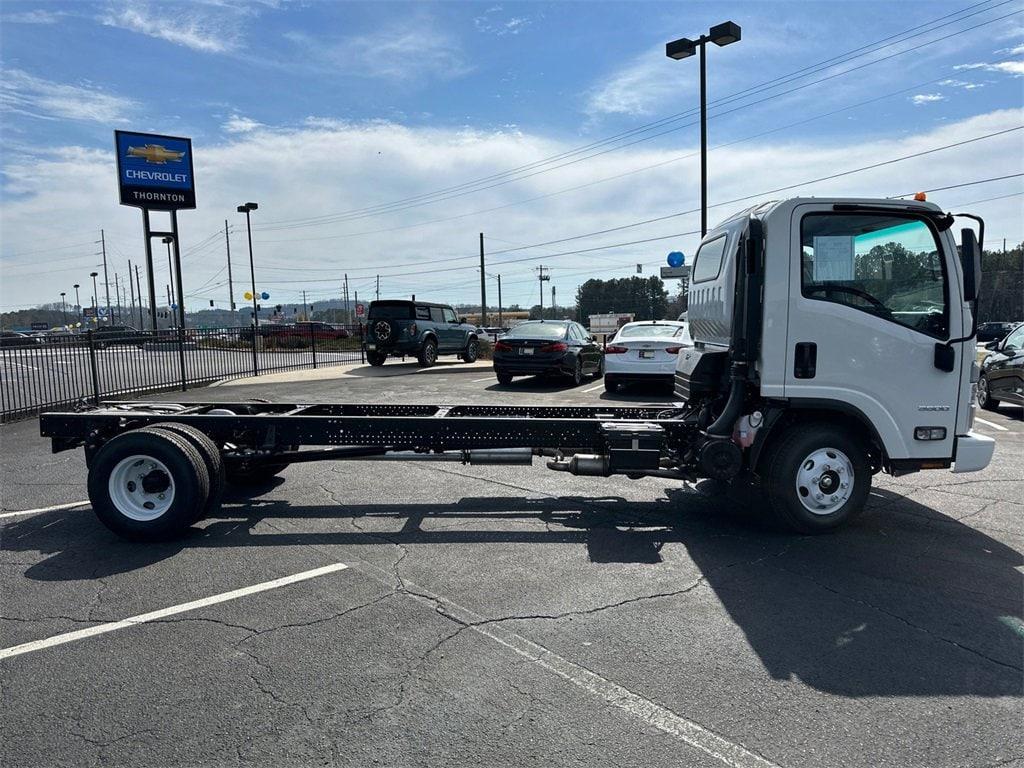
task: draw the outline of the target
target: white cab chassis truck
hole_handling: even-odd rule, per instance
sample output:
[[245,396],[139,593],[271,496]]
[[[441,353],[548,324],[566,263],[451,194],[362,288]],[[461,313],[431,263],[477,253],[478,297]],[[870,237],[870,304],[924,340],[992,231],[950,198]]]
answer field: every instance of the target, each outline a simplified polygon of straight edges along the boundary
[[[992,460],[994,441],[971,431],[974,412],[976,308],[984,223],[970,214],[948,214],[931,203],[876,199],[797,198],[753,207],[727,219],[703,238],[692,267],[688,314],[694,347],[679,355],[675,406],[591,406],[105,402],[84,403],[73,412],[42,414],[39,424],[56,451],[82,446],[87,454],[89,498],[99,519],[118,534],[137,541],[170,538],[217,509],[225,481],[241,485],[263,482],[293,463],[327,460],[456,461],[471,464],[529,464],[543,456],[549,469],[580,475],[675,478],[761,485],[766,510],[796,533],[822,533],[840,528],[863,508],[875,473],[899,475],[926,469],[981,470]],[[952,231],[957,215],[975,221],[979,229],[961,228],[959,247]]]

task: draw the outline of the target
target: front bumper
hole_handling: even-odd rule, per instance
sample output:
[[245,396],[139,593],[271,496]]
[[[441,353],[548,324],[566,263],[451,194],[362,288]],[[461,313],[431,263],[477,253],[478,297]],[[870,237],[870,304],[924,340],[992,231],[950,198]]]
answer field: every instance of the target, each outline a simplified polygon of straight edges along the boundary
[[995,440],[990,437],[970,432],[966,435],[959,435],[955,437],[954,456],[954,464],[952,472],[957,473],[979,471],[987,467],[993,457],[995,446]]

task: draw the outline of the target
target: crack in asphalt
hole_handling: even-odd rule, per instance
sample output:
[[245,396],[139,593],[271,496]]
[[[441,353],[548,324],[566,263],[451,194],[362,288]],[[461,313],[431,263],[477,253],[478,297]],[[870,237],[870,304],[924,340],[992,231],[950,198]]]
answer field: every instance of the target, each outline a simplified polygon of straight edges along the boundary
[[998,666],[1013,670],[1017,672],[1024,672],[1024,668],[991,657],[978,650],[936,633],[926,627],[916,624],[905,617],[899,614],[852,595],[847,594],[806,574],[797,572],[779,565],[773,567],[786,573],[809,582],[820,588],[845,600],[865,607],[876,612],[896,620],[913,629],[921,632],[936,640],[948,644]]

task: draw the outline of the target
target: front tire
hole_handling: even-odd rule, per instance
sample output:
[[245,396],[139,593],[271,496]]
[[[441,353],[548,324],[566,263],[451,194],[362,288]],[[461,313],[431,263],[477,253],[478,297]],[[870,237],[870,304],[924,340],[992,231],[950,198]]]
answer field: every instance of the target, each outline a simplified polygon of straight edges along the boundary
[[979,379],[977,389],[977,401],[979,406],[986,410],[993,411],[997,411],[1000,402],[992,397],[989,390],[989,384],[986,376],[983,372]]
[[577,356],[575,359],[574,367],[571,375],[573,386],[577,386],[581,385],[583,381],[582,364],[581,358]]
[[863,443],[844,430],[819,424],[793,425],[768,456],[764,478],[770,508],[780,523],[792,531],[803,534],[813,534],[830,532],[846,524],[862,511],[871,487],[871,468],[866,448]]
[[366,355],[367,362],[372,366],[377,367],[382,366],[385,362],[387,357],[386,353],[374,351],[372,352],[367,352]]
[[474,363],[478,359],[479,353],[479,343],[477,339],[470,339],[465,350],[461,356],[463,361],[467,363]]
[[209,496],[209,479],[203,458],[186,438],[168,431],[153,429],[138,429],[121,434],[107,442],[97,453],[88,474],[88,492],[91,504],[99,520],[115,533],[124,538],[137,541],[159,541],[179,535],[201,514]]
[[437,359],[437,343],[431,339],[427,339],[424,343],[417,357],[420,366],[425,367],[429,367],[433,366]]

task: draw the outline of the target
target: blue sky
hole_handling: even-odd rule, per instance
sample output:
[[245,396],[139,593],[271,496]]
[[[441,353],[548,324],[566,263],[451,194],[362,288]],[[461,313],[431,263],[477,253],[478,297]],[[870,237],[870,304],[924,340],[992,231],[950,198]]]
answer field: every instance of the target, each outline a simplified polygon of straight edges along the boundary
[[[712,203],[991,133],[1024,123],[1024,9],[1019,2],[496,3],[152,2],[4,3],[0,12],[3,200],[0,240],[0,303],[5,307],[52,300],[53,286],[83,281],[95,260],[82,233],[105,228],[118,264],[141,253],[137,211],[117,207],[111,146],[114,127],[186,135],[194,138],[199,210],[180,215],[191,305],[225,302],[222,243],[211,237],[244,198],[262,203],[254,223],[262,285],[287,302],[304,288],[315,297],[330,297],[345,271],[367,291],[372,273],[385,272],[384,295],[426,292],[440,300],[473,300],[475,233],[485,231],[494,271],[503,271],[508,301],[536,302],[528,258],[548,255],[560,296],[570,296],[585,277],[626,276],[641,262],[650,273],[672,248],[692,252],[693,238],[693,216],[516,252],[507,249],[572,237],[695,207],[696,157],[697,128],[687,119],[607,145],[608,153],[502,184],[416,205],[364,210],[498,174],[691,109],[697,102],[697,62],[665,59],[664,42],[730,18],[744,27],[741,43],[708,51],[711,101],[760,85],[726,107],[711,105],[710,144],[745,141],[711,154]],[[1024,171],[1021,132],[1015,132],[806,190],[808,194],[890,195]],[[1018,177],[946,193],[949,206],[999,196],[978,206],[996,237],[1024,238]],[[601,252],[555,255],[596,246]],[[652,244],[615,245],[658,236]],[[330,220],[298,220],[344,213]]]

